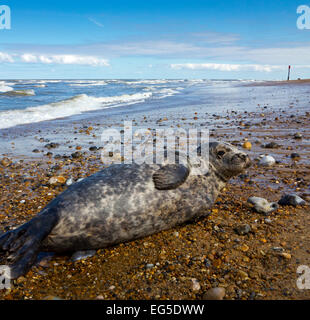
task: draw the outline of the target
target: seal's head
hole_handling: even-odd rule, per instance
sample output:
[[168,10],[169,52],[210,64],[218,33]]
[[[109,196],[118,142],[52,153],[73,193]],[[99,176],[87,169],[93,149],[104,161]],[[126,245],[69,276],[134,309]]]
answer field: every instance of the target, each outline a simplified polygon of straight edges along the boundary
[[224,142],[209,142],[209,161],[210,165],[215,169],[216,173],[222,180],[227,181],[231,178],[243,172],[247,168],[251,167],[251,160],[247,154],[239,150],[231,144]]

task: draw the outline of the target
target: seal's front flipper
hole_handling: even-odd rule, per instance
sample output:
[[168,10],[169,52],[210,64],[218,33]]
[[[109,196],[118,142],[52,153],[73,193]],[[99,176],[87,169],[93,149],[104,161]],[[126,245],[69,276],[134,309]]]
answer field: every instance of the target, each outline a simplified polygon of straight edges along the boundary
[[0,257],[4,255],[4,260],[11,270],[11,279],[15,279],[22,275],[26,274],[31,267],[33,265],[40,250],[41,243],[50,232],[57,222],[57,214],[48,214],[39,215],[15,230],[9,231],[0,237]]
[[189,174],[189,170],[186,166],[179,164],[170,164],[164,166],[153,174],[153,181],[157,190],[170,190],[175,189],[185,182]]

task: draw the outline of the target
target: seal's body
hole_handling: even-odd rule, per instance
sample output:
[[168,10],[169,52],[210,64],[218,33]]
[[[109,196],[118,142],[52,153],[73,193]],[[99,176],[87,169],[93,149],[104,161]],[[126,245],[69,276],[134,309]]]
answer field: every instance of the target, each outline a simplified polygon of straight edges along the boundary
[[[194,218],[207,214],[207,210],[211,207],[220,191],[231,177],[240,173],[249,166],[250,162],[248,156],[227,143],[211,143],[209,155],[210,162],[208,171],[197,175],[192,168],[191,163],[168,165],[147,164],[113,165],[71,186],[54,200],[29,222],[14,230],[6,233],[0,237],[0,254],[6,255],[6,260],[11,266],[12,278],[16,278],[26,272],[34,262],[39,251],[48,251],[61,252],[94,249],[98,249],[122,242],[139,238],[167,229]],[[202,155],[200,161],[205,161]]]
[[[58,222],[43,243],[46,250],[61,251],[91,249],[101,248],[113,244],[145,236],[174,226],[205,212],[213,203],[224,183],[216,180],[212,174],[206,177],[189,176],[184,183],[174,190],[159,190],[154,187],[153,176],[160,167],[156,165],[135,165],[114,165],[95,174],[91,177],[82,181],[65,191],[57,204],[59,218]],[[51,202],[51,206],[56,205]]]

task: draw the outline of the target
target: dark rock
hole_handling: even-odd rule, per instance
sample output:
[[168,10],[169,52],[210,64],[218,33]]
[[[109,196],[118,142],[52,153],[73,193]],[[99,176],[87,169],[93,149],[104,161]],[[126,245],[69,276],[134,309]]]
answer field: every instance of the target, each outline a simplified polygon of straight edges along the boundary
[[293,159],[297,159],[301,157],[300,156],[298,153],[292,153],[290,157]]
[[45,148],[50,149],[56,148],[60,146],[59,145],[58,143],[48,143],[50,144],[46,144],[45,147]]
[[282,197],[278,202],[279,205],[293,205],[291,206],[303,205],[307,203],[301,198],[298,195],[294,194],[286,194],[282,196]]
[[251,227],[247,224],[243,224],[245,225],[240,225],[234,228],[234,231],[239,235],[243,235],[247,234],[251,231]]
[[262,146],[265,148],[273,149],[281,147],[280,145],[274,142],[271,142]]
[[238,176],[241,180],[244,180],[249,178],[249,175],[247,174],[242,174]]
[[294,139],[302,139],[302,134],[300,133],[295,133],[294,135]]
[[82,156],[81,152],[77,152],[79,151],[72,153],[71,156],[72,158],[76,159],[81,157]]
[[211,267],[211,262],[207,257],[204,261],[204,263],[207,268]]
[[60,165],[57,164],[51,167],[51,171],[57,171],[61,169]]

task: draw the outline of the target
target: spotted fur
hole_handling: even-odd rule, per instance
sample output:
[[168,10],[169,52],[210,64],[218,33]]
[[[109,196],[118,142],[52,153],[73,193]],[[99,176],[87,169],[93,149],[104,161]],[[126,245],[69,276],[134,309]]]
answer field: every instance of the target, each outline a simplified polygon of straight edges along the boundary
[[[28,237],[37,239],[37,246],[32,255],[36,255],[40,251],[49,251],[60,252],[97,249],[139,238],[168,229],[196,217],[206,215],[213,204],[222,188],[231,177],[241,172],[248,167],[250,162],[248,156],[228,143],[210,143],[209,162],[209,171],[197,175],[197,169],[195,174],[190,162],[186,164],[186,175],[182,169],[180,180],[171,190],[158,190],[154,184],[154,175],[160,178],[164,166],[155,164],[129,165],[121,164],[113,165],[71,186],[54,200],[34,218],[41,228],[40,238],[34,233],[28,231]],[[18,235],[18,230],[26,227],[24,225],[19,228],[3,235],[0,239],[0,253],[10,250],[22,235]],[[26,271],[22,247],[17,247],[11,254],[13,268],[17,268],[15,276]],[[200,162],[207,162],[206,158],[202,154]],[[30,231],[32,226],[31,219],[26,230]],[[178,178],[176,173],[172,179]],[[29,258],[26,264],[29,268]]]

